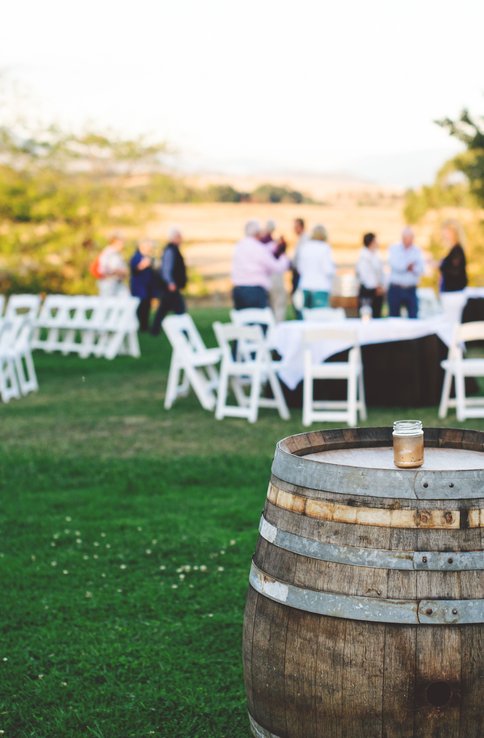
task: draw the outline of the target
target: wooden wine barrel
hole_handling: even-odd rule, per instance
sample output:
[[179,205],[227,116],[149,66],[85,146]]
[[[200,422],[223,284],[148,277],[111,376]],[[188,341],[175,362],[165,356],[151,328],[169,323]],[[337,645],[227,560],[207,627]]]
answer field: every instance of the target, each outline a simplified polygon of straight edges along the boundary
[[484,472],[483,468],[484,432],[425,428],[425,460],[422,468],[404,471],[393,466],[391,430],[385,427],[312,432],[286,438],[277,445],[257,547],[252,564],[244,625],[244,669],[251,730],[259,738],[484,738]]

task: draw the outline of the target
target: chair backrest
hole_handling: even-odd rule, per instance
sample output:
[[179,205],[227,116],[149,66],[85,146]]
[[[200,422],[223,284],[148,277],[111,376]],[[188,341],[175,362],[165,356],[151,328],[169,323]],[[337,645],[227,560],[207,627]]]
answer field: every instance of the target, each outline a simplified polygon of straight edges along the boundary
[[337,308],[325,307],[321,308],[303,309],[303,320],[310,322],[334,322],[341,321],[346,319],[346,314],[344,308],[341,307]]
[[240,310],[230,310],[230,317],[233,324],[240,325],[260,325],[269,328],[275,326],[275,320],[274,315],[270,307],[264,308],[248,308]]
[[260,325],[238,325],[231,323],[226,323],[214,322],[213,327],[219,345],[223,353],[224,359],[232,363],[236,363],[266,358],[268,353],[266,346],[262,329]]
[[206,347],[190,315],[186,313],[181,315],[170,315],[163,320],[162,327],[170,342],[174,350],[184,352],[188,352],[192,354],[207,350]]
[[360,355],[359,339],[357,329],[353,327],[346,327],[343,325],[332,324],[334,325],[307,327],[304,331],[303,338],[303,342],[305,354],[311,354],[312,346],[316,343],[324,341],[331,344],[334,343],[334,351],[330,351],[330,355],[344,350],[349,348],[349,361],[352,362],[358,360]]
[[454,339],[455,343],[470,342],[477,340],[481,341],[484,340],[484,321],[476,321],[462,324],[457,324],[454,330]]
[[5,317],[10,318],[20,315],[31,318],[34,321],[38,316],[41,300],[40,295],[28,294],[19,294],[10,296],[7,305]]

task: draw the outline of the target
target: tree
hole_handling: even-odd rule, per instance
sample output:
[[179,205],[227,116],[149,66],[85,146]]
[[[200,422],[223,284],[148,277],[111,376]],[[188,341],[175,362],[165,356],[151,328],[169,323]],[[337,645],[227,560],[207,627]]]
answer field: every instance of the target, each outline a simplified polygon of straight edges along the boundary
[[446,118],[435,122],[440,126],[446,129],[450,135],[466,145],[465,151],[455,157],[451,160],[454,171],[460,172],[466,177],[470,190],[480,206],[484,206],[484,116],[478,116],[472,117],[467,109],[464,109],[456,120]]

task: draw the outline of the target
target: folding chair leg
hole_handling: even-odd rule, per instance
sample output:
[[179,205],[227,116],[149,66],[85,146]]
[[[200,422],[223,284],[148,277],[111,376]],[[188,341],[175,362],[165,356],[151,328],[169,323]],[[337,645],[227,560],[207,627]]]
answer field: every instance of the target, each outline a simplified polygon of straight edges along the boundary
[[457,421],[462,422],[466,420],[466,408],[465,383],[465,379],[461,371],[456,371],[455,376],[456,404],[456,409]]
[[254,423],[257,421],[258,413],[258,406],[261,390],[261,371],[256,371],[253,375],[250,395],[249,408],[248,419],[250,423]]
[[359,407],[360,415],[361,419],[365,421],[367,420],[367,416],[366,401],[364,383],[364,378],[361,370],[358,377],[359,393]]
[[303,384],[303,425],[308,426],[312,424],[313,385],[313,378],[309,376],[305,376]]
[[351,427],[355,427],[357,424],[357,377],[353,372],[348,378],[348,393],[347,397],[348,405],[348,423]]
[[243,389],[240,377],[233,377],[231,384],[237,403],[241,407],[248,407],[250,404],[250,398],[245,393]]
[[438,417],[443,420],[447,415],[448,411],[450,395],[452,379],[452,372],[446,368],[443,382],[441,398],[438,413]]
[[282,389],[278,378],[276,373],[271,367],[268,372],[269,381],[276,403],[279,414],[282,419],[286,420],[290,419],[290,413],[286,403]]
[[219,384],[218,388],[216,408],[215,416],[217,420],[223,419],[225,410],[228,390],[228,374],[225,366],[222,362],[222,367],[221,367]]
[[208,382],[199,371],[190,366],[186,366],[184,369],[187,377],[200,403],[205,410],[213,411],[216,402],[215,397],[210,387]]
[[175,356],[173,355],[169,371],[164,405],[165,409],[170,409],[177,397],[177,390],[179,382],[179,377],[181,369],[179,364]]

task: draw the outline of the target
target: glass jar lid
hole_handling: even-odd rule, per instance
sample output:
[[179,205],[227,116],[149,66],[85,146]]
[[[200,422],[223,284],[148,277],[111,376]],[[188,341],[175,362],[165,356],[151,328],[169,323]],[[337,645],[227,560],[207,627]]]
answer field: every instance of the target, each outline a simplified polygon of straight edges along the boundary
[[393,426],[393,433],[397,435],[420,435],[422,432],[422,420],[402,420],[394,421]]

